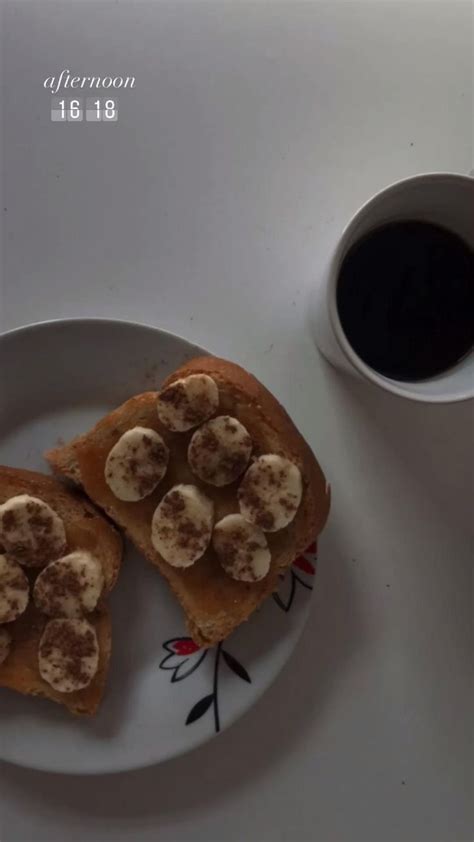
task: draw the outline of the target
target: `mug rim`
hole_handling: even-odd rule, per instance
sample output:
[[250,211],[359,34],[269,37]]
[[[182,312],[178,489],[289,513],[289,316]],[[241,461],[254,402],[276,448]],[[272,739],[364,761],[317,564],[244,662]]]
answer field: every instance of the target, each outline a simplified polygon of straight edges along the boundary
[[[347,242],[354,228],[375,200],[394,192],[405,185],[426,181],[451,181],[465,184],[470,183],[474,192],[474,178],[466,174],[447,172],[427,172],[404,178],[391,183],[375,193],[359,207],[345,226],[340,237],[330,262],[328,290],[328,310],[329,320],[340,349],[348,361],[362,377],[370,381],[380,388],[399,396],[416,402],[433,403],[456,403],[474,398],[474,382],[471,388],[456,394],[449,393],[433,395],[419,393],[410,389],[410,381],[399,381],[386,377],[367,365],[355,351],[345,335],[338,313],[336,292],[340,266],[347,246]],[[435,381],[435,376],[424,381]]]

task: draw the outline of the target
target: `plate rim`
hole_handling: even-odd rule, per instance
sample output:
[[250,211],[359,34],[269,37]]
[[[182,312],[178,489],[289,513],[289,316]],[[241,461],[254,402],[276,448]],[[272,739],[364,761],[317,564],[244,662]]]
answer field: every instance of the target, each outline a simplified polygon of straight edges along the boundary
[[214,355],[214,352],[207,350],[198,343],[188,339],[183,335],[159,326],[133,320],[94,316],[86,316],[82,317],[75,317],[47,319],[29,323],[4,330],[0,330],[0,342],[6,339],[20,334],[24,332],[34,332],[38,329],[46,328],[59,325],[80,324],[109,325],[107,326],[117,325],[132,328],[144,329],[151,332],[157,332],[191,345],[201,350],[204,356]]
[[[270,688],[286,667],[298,644],[300,638],[306,626],[311,608],[312,600],[310,597],[300,612],[301,619],[293,633],[292,646],[285,652],[279,667],[267,681],[258,686],[254,685],[256,691],[250,703],[244,706],[228,719],[218,733],[214,732],[197,736],[191,740],[189,745],[177,751],[166,751],[160,758],[136,762],[114,764],[113,768],[103,763],[100,768],[84,767],[74,769],[69,766],[61,768],[60,764],[46,765],[40,762],[28,761],[28,763],[10,758],[6,759],[0,757],[0,762],[21,768],[52,774],[77,775],[90,776],[119,774],[149,768],[185,755],[199,748],[233,726],[237,721],[247,714]],[[131,320],[102,317],[86,317],[80,317],[47,319],[22,325],[0,332],[0,356],[2,351],[2,344],[5,340],[20,338],[22,334],[35,332],[58,326],[77,325],[87,326],[87,325],[130,328],[166,336],[194,347],[205,357],[214,353],[179,334],[155,325]]]

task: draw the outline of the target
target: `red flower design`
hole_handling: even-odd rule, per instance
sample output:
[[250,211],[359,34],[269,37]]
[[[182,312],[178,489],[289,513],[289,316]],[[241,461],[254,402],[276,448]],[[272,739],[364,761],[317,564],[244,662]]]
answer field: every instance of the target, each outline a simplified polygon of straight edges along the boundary
[[[189,637],[171,639],[162,644],[167,653],[158,665],[160,669],[171,671],[171,683],[175,683],[188,677],[200,666],[211,651],[210,649],[202,649]],[[223,643],[221,642],[214,648],[214,664],[212,692],[208,693],[193,706],[186,719],[186,726],[202,718],[212,706],[214,714],[215,733],[220,732],[220,720],[218,694],[219,667],[221,656],[230,671],[235,675],[246,682],[251,683],[251,678],[244,666],[229,652],[223,649]]]
[[168,654],[163,658],[159,665],[161,669],[172,671],[172,683],[182,680],[192,673],[202,662],[205,658],[208,650],[202,649],[189,637],[169,639],[162,645]]
[[306,573],[313,576],[315,575],[315,568],[313,564],[309,560],[303,556],[298,556],[293,563],[293,565],[301,570]]
[[198,651],[200,647],[190,638],[182,638],[174,641],[170,644],[170,648],[174,651],[175,654],[182,656],[187,656],[193,654]]

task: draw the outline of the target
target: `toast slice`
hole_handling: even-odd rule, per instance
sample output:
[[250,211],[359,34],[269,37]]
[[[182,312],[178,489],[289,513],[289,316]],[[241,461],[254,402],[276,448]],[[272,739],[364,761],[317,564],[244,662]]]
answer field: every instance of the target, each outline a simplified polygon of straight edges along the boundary
[[[213,378],[219,389],[219,413],[234,416],[246,427],[254,443],[254,455],[271,452],[289,458],[299,466],[303,479],[303,495],[301,504],[292,523],[280,532],[266,534],[273,560],[268,575],[258,582],[250,583],[234,580],[225,573],[211,546],[193,566],[184,569],[170,566],[153,547],[151,540],[151,522],[154,511],[165,493],[177,483],[197,484],[214,503],[216,521],[228,514],[238,511],[237,494],[238,481],[219,489],[202,483],[192,474],[187,461],[187,449],[192,433],[172,433],[158,421],[156,406],[157,393],[149,392],[133,397],[101,420],[91,431],[46,454],[46,458],[54,472],[68,478],[81,485],[89,497],[121,527],[147,559],[159,569],[179,601],[186,615],[188,629],[195,642],[204,647],[213,645],[226,637],[258,608],[266,597],[276,590],[279,576],[322,530],[328,515],[330,503],[329,486],[311,450],[283,408],[268,390],[254,377],[236,364],[210,356],[190,360],[166,379],[164,386],[191,374],[205,373]],[[105,481],[104,468],[108,453],[123,433],[135,426],[151,427],[161,434],[170,451],[168,472],[153,494],[138,502],[123,502],[116,498]]]
[[[104,572],[105,588],[97,610],[87,618],[95,628],[99,646],[99,668],[91,683],[84,689],[71,693],[59,693],[41,678],[38,667],[38,646],[44,628],[49,619],[38,611],[31,600],[25,613],[7,627],[12,635],[12,649],[6,661],[0,665],[0,687],[6,687],[26,695],[40,696],[65,705],[74,714],[92,715],[97,711],[104,692],[111,651],[111,624],[105,598],[116,582],[122,558],[122,539],[117,531],[83,495],[65,488],[63,484],[49,476],[20,469],[0,466],[0,505],[15,495],[26,494],[39,498],[54,508],[65,524],[68,552],[80,549],[91,551],[100,561]],[[39,570],[25,570],[32,582]]]

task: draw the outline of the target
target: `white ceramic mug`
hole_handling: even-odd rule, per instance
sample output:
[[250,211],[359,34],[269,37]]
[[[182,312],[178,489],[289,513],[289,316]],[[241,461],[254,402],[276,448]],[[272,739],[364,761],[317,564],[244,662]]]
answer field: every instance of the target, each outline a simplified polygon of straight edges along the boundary
[[396,182],[375,195],[360,208],[345,228],[330,258],[326,269],[315,290],[312,312],[313,329],[316,342],[323,355],[334,365],[400,396],[414,400],[437,403],[465,400],[474,396],[474,356],[472,352],[453,367],[432,378],[415,382],[399,381],[383,376],[365,363],[353,349],[346,337],[339,318],[336,297],[337,283],[342,262],[350,247],[369,231],[382,224],[397,220],[423,220],[438,224],[457,234],[474,249],[474,178],[458,174],[442,173],[427,173]]

